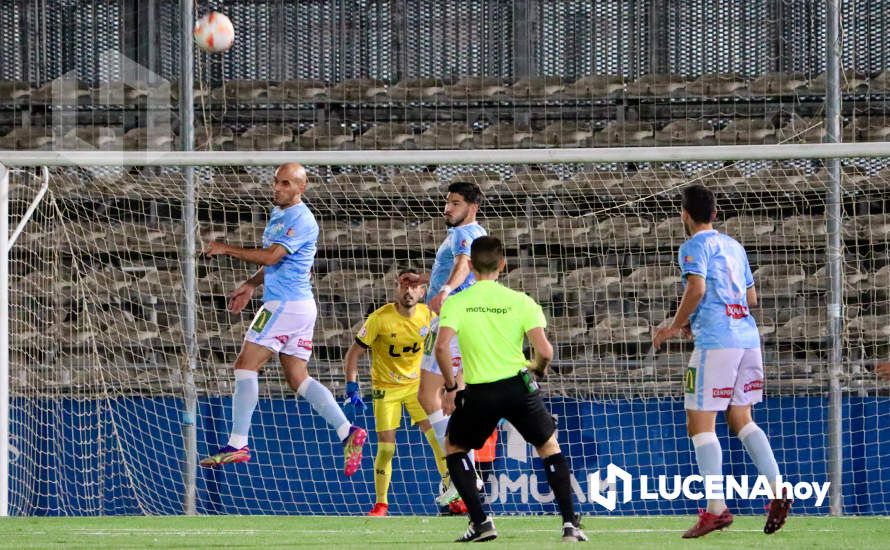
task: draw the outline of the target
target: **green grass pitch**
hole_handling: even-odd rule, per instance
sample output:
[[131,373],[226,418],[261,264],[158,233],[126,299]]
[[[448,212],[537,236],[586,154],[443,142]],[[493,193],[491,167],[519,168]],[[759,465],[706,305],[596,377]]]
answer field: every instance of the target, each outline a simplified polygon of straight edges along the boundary
[[[0,546],[13,549],[65,547],[70,548],[278,548],[291,547],[364,548],[388,547],[413,548],[450,545],[452,540],[463,533],[467,522],[462,518],[411,517],[370,518],[359,517],[207,516],[193,517],[3,518],[0,522]],[[694,522],[691,516],[666,517],[584,518],[583,524],[592,544],[610,550],[625,548],[684,548],[734,550],[745,548],[822,548],[835,550],[843,548],[890,548],[890,518],[880,517],[857,518],[791,517],[783,530],[771,536],[762,534],[763,517],[738,517],[729,529],[692,541],[680,539],[681,533]],[[558,518],[553,516],[533,517],[495,517],[499,538],[487,546],[538,549],[558,546],[561,533]]]

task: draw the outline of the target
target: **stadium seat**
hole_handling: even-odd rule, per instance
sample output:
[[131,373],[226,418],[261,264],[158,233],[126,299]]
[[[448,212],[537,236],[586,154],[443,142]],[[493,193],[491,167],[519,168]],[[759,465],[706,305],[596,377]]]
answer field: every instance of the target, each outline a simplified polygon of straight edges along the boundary
[[824,216],[799,215],[784,218],[770,239],[771,243],[784,247],[803,250],[824,248],[827,244],[827,223]]
[[120,128],[116,128],[100,126],[77,126],[66,133],[61,142],[64,149],[71,150],[83,149],[88,150],[98,149],[107,150],[121,150],[123,146],[123,133]]
[[593,99],[604,98],[623,91],[625,84],[624,76],[619,75],[593,75],[580,78],[571,84],[565,86],[559,95],[560,97],[568,99]]
[[644,75],[634,81],[627,84],[626,92],[628,96],[635,97],[645,96],[664,97],[674,95],[681,95],[688,83],[686,79],[678,75],[653,73]]
[[251,125],[242,135],[234,137],[234,142],[236,149],[243,150],[280,150],[284,148],[284,145],[293,142],[293,130],[290,126],[282,125],[262,125]]
[[649,237],[651,224],[648,220],[634,216],[612,216],[595,221],[591,232],[592,240],[597,241],[605,248],[622,249],[641,246],[644,240]]
[[794,317],[784,324],[776,329],[775,335],[775,339],[780,342],[799,342],[824,341],[828,336],[828,325],[826,319],[823,314],[817,314],[813,315],[800,315]]
[[873,214],[857,216],[854,220],[858,235],[862,239],[872,243],[887,242],[890,238],[890,214]]
[[241,79],[224,81],[222,85],[214,89],[211,94],[211,98],[215,101],[228,103],[232,102],[242,104],[265,104],[270,102],[270,100],[279,99],[284,95],[273,83],[263,80]]
[[616,170],[584,170],[573,174],[572,178],[563,182],[564,191],[572,193],[573,192],[589,193],[594,195],[609,194],[616,190],[620,189],[624,183],[629,177],[625,172]]
[[30,85],[26,82],[15,80],[0,80],[0,103],[11,103],[24,100],[30,97],[31,93],[32,93]]
[[548,320],[547,332],[553,345],[563,349],[568,348],[575,348],[568,352],[577,351],[578,346],[582,347],[586,341],[586,337],[588,330],[585,319],[583,315],[565,317],[559,316],[550,317]]
[[92,93],[89,85],[83,81],[71,79],[56,79],[45,83],[39,88],[31,92],[30,97],[30,101],[35,104],[56,105],[76,105],[82,102],[89,102],[92,98]]
[[535,223],[524,217],[519,218],[502,218],[480,219],[477,222],[486,229],[489,235],[496,236],[504,241],[506,246],[517,246],[529,243],[531,234]]
[[508,122],[502,122],[487,127],[481,134],[474,137],[474,143],[476,148],[490,149],[493,148],[524,148],[532,146],[533,132]]
[[367,243],[372,248],[390,249],[395,248],[406,248],[408,244],[408,235],[409,229],[407,220],[400,218],[393,218],[375,219],[365,219],[358,231],[360,235],[364,235]]
[[169,150],[174,148],[174,136],[168,131],[151,129],[144,127],[137,127],[126,132],[123,137],[123,141],[124,149],[130,151],[153,150]]
[[683,225],[678,215],[666,218],[657,222],[648,234],[643,237],[643,246],[646,248],[663,247],[678,248],[687,238]]
[[327,86],[324,81],[315,79],[289,79],[281,82],[278,87],[280,91],[288,101],[295,102],[320,101],[325,99],[327,92]]
[[433,101],[443,94],[448,82],[440,78],[434,77],[426,77],[413,79],[403,80],[392,86],[387,91],[388,97],[394,101]]
[[744,78],[735,73],[721,73],[717,74],[703,74],[691,82],[688,82],[685,87],[685,91],[687,95],[710,97],[716,97],[738,95],[746,91],[747,82]]
[[406,123],[389,123],[379,124],[373,127],[368,130],[355,140],[355,145],[356,149],[412,149],[416,148],[415,135],[410,126]]
[[734,238],[744,245],[763,243],[765,239],[771,238],[775,230],[776,226],[775,220],[766,217],[758,216],[749,216],[744,215],[731,218],[723,222],[715,222],[715,228],[728,235]]
[[527,293],[539,303],[551,302],[555,290],[560,289],[557,285],[559,280],[557,275],[550,269],[546,267],[521,267],[510,270],[506,275],[504,279],[504,284],[512,289]]
[[660,298],[669,298],[679,296],[679,291],[681,278],[680,271],[677,266],[672,265],[668,266],[646,266],[635,269],[630,275],[623,279],[621,287],[625,294],[634,294],[639,297]]
[[[843,69],[840,74],[840,84],[842,93],[854,93],[867,91],[869,86],[869,81],[866,75],[859,73],[852,69]],[[822,95],[826,94],[827,74],[823,72],[808,82],[806,86],[798,92],[805,94]]]
[[593,133],[589,123],[569,122],[555,122],[547,125],[542,131],[534,133],[533,138],[533,145],[536,147],[579,147],[583,145],[588,138],[592,137]]
[[824,121],[818,118],[801,118],[795,116],[784,126],[777,133],[776,138],[779,143],[821,143],[827,134],[827,130],[825,126]]
[[760,267],[753,273],[758,295],[764,297],[792,297],[800,291],[807,277],[803,267],[799,265],[789,264],[780,264],[776,265],[765,265]]
[[792,73],[771,72],[762,75],[749,83],[748,89],[751,94],[757,96],[773,96],[788,95],[806,86],[808,80],[806,76],[800,73]]
[[890,69],[886,69],[869,79],[868,81],[869,93],[885,93],[890,92]]
[[594,133],[592,138],[588,138],[585,142],[585,146],[590,147],[646,146],[653,146],[655,143],[655,132],[653,124],[648,122],[612,122],[601,131]]
[[630,343],[644,343],[651,338],[651,327],[648,320],[638,317],[608,316],[603,319],[599,320],[595,326],[589,330],[588,336],[593,344],[602,346],[607,345]]
[[135,285],[131,285],[124,287],[119,290],[122,298],[129,299],[133,299],[138,296],[142,296],[155,297],[164,300],[172,301],[181,299],[182,285],[182,276],[180,272],[176,271],[164,271],[152,269],[137,281]]
[[640,170],[631,174],[621,187],[616,189],[613,195],[622,198],[634,198],[654,196],[664,193],[674,196],[679,192],[679,188],[686,183],[687,179],[683,172],[673,170],[655,169]]
[[309,150],[335,150],[352,149],[354,140],[352,128],[334,123],[325,125],[316,125],[299,135],[296,141],[300,149]]
[[562,186],[562,181],[557,173],[530,169],[517,172],[513,178],[506,180],[507,190],[515,194],[538,194],[547,193]]
[[775,143],[776,130],[771,121],[763,119],[734,119],[726,126],[715,133],[716,142],[721,145],[762,144]]
[[467,149],[472,148],[474,144],[473,139],[474,135],[472,130],[466,124],[459,122],[434,123],[422,133],[414,138],[417,148],[422,149]]
[[427,172],[401,171],[391,177],[391,183],[399,189],[407,196],[429,196],[440,197],[445,186],[437,177],[435,173]]
[[[861,272],[856,265],[845,261],[843,265],[844,279],[844,291],[848,294],[857,294],[860,283],[865,282],[865,289],[872,287],[868,274]],[[828,266],[823,266],[811,275],[807,276],[802,289],[809,292],[816,292],[821,293],[829,291],[830,282]]]
[[478,185],[483,194],[496,194],[506,189],[502,174],[493,170],[477,169],[458,173],[449,180],[452,181],[470,181]]
[[32,127],[28,128],[19,127],[14,129],[5,135],[0,142],[0,148],[5,149],[25,150],[48,149],[52,149],[56,138],[51,128]]
[[344,269],[331,272],[316,280],[316,288],[319,295],[334,299],[339,299],[345,301],[357,301],[369,294],[370,288],[376,278],[371,271],[359,269]]
[[800,167],[773,165],[761,169],[746,180],[745,191],[753,193],[766,194],[778,193],[801,194],[809,190],[811,186],[809,182],[810,175]]
[[701,120],[677,120],[668,124],[661,130],[654,133],[656,145],[702,145],[713,144],[715,132],[711,123]]
[[578,247],[587,246],[588,240],[587,235],[591,229],[588,220],[582,217],[560,217],[558,218],[546,218],[538,222],[535,229],[531,236],[535,243],[555,245],[566,247]]
[[520,78],[506,90],[506,94],[514,100],[540,100],[561,92],[565,87],[562,77],[557,76],[536,76]]
[[385,82],[381,80],[370,78],[355,78],[341,81],[332,86],[329,90],[328,95],[331,100],[353,103],[373,102],[382,99],[386,97],[387,89]]
[[75,296],[83,296],[92,301],[99,303],[110,303],[118,297],[120,290],[133,284],[137,281],[129,274],[119,269],[107,268],[80,273],[78,278],[71,290]]
[[877,142],[890,140],[890,117],[879,116],[861,116],[853,120],[844,128],[845,132],[844,136],[845,141],[868,142]]
[[486,77],[477,76],[463,78],[451,85],[445,86],[444,93],[448,98],[454,101],[467,101],[492,100],[500,98],[504,98],[508,87],[503,79],[496,77]]
[[887,343],[890,338],[890,315],[885,314],[883,315],[865,315],[857,317],[849,321],[846,325],[846,331],[848,336],[857,340]]
[[[425,249],[437,249],[446,236],[446,228],[443,221],[439,219],[428,220],[416,225],[412,225],[408,233],[408,238],[409,246]],[[490,228],[480,221],[489,231],[490,233]]]

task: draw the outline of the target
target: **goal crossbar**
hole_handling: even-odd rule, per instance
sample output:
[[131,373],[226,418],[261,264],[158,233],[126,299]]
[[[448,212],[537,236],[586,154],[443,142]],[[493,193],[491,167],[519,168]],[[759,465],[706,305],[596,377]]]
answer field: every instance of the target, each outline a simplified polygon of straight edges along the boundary
[[705,146],[590,148],[564,149],[432,150],[401,150],[391,151],[369,150],[334,151],[90,151],[0,151],[0,162],[8,167],[47,166],[229,166],[269,166],[293,161],[296,155],[306,165],[407,165],[430,164],[531,164],[566,163],[737,161],[804,159],[821,159],[850,157],[867,158],[890,157],[890,142],[870,142],[866,143],[841,143]]

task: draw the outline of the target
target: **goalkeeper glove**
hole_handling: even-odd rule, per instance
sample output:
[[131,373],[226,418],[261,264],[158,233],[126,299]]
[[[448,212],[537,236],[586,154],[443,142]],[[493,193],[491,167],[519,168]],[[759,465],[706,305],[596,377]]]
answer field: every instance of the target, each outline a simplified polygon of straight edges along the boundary
[[344,406],[351,406],[358,412],[363,412],[365,408],[365,404],[361,398],[358,382],[347,382],[346,387],[346,399],[344,402]]

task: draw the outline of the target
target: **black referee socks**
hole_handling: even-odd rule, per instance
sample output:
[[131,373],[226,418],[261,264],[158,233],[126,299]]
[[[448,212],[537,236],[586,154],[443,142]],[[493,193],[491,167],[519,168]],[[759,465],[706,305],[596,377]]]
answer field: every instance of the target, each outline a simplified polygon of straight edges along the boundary
[[446,460],[451,482],[455,485],[467,508],[470,519],[477,526],[481,525],[486,519],[479,493],[476,487],[476,475],[473,463],[465,452],[457,452],[447,456]]
[[[545,469],[548,482],[553,492],[564,522],[573,522],[575,518],[573,506],[573,498],[571,484],[571,475],[569,467],[564,455],[560,452],[549,456],[543,459],[544,469]],[[455,478],[452,473],[452,480]]]

